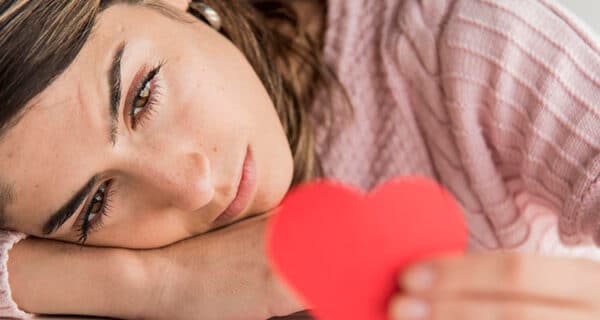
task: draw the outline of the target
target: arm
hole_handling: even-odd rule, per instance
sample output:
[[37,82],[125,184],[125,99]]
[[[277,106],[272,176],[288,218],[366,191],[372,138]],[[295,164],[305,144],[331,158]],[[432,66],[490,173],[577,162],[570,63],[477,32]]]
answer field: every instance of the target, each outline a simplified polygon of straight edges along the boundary
[[[549,0],[527,1],[469,0],[457,2],[440,39],[439,50],[442,86],[446,105],[465,172],[500,240],[507,247],[514,247],[528,238],[528,225],[512,197],[518,191],[534,196],[552,207],[558,215],[558,225],[562,242],[572,245],[594,241],[600,245],[599,213],[600,195],[597,183],[600,172],[600,97],[597,93],[600,88],[600,56],[597,43]],[[511,189],[511,182],[515,182],[519,187]]]
[[133,251],[86,247],[55,241],[29,238],[17,243],[11,251],[8,263],[9,279],[13,299],[20,308],[28,312],[42,314],[64,314],[97,315],[124,318],[138,318],[143,310],[135,310],[147,304],[146,294],[143,289],[147,284],[144,280],[149,277],[148,270],[140,256]]
[[430,152],[444,184],[458,196],[465,207],[471,228],[481,237],[482,247],[514,248],[527,241],[531,232],[514,199],[515,194],[522,193],[535,197],[558,214],[561,240],[570,245],[591,242],[593,237],[600,244],[600,190],[597,186],[600,169],[600,94],[600,56],[597,43],[550,1],[486,0],[445,0],[430,2],[412,0],[405,2],[400,23],[403,33],[399,40],[397,57],[400,71],[410,82],[416,113],[431,148]]
[[[476,0],[455,0],[450,15],[444,15],[437,26],[435,41],[419,48],[437,48],[436,54],[429,54],[436,78],[420,73],[436,83],[421,82],[441,91],[427,97],[447,127],[455,149],[448,148],[458,161],[452,163],[465,172],[464,180],[474,188],[477,198],[464,203],[472,208],[479,205],[485,208],[501,243],[507,246],[518,244],[528,232],[515,234],[514,230],[526,230],[514,204],[506,181],[517,180],[525,192],[536,196],[553,205],[559,213],[560,229],[563,240],[573,245],[591,238],[600,244],[600,190],[598,186],[600,167],[600,80],[600,56],[597,43],[550,1]],[[414,299],[425,303],[415,310],[427,313],[429,319],[480,319],[483,314],[491,318],[528,319],[595,319],[599,318],[600,302],[598,296],[600,264],[588,260],[559,258],[528,254],[505,254],[498,250],[492,253],[437,258],[422,262],[408,269],[400,278],[401,291],[391,304],[391,312],[398,319]],[[415,1],[410,1],[414,10],[420,9]],[[427,15],[412,15],[418,19]]]
[[14,298],[18,305],[26,311],[36,313],[94,315],[124,318],[181,319],[197,318],[206,319],[229,319],[233,318],[264,319],[272,316],[289,314],[302,308],[272,274],[263,251],[263,238],[266,217],[258,217],[208,234],[188,239],[164,248],[151,250],[131,250],[87,247],[45,240],[26,240],[19,243],[10,251],[9,268],[10,282]]

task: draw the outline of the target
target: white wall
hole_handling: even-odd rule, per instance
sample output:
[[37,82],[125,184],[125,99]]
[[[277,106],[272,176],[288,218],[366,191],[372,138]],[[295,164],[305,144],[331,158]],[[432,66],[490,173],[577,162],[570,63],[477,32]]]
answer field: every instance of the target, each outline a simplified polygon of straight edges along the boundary
[[578,16],[600,36],[600,0],[556,0],[565,7],[566,7],[573,12]]

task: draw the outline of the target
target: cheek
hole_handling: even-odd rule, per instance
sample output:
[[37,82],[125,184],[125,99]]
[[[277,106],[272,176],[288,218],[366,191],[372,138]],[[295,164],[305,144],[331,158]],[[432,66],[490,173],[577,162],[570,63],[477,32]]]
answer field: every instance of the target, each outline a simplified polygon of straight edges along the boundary
[[184,216],[177,214],[170,214],[166,212],[148,213],[130,216],[117,223],[101,229],[86,243],[92,245],[122,247],[136,249],[146,249],[162,247],[187,238],[194,235],[190,230],[190,221],[184,221]]
[[223,40],[214,38],[209,34],[205,34],[205,39],[191,42],[185,49],[179,50],[177,58],[170,59],[169,66],[173,71],[169,80],[173,87],[169,94],[169,99],[173,99],[171,106],[174,115],[172,123],[182,130],[181,135],[210,148],[218,148],[218,155],[213,156],[213,160],[227,161],[224,157],[245,143],[250,143],[255,152],[258,174],[258,191],[254,207],[255,211],[268,210],[275,206],[289,188],[293,171],[293,165],[290,147],[272,102],[262,83],[250,65],[239,51]]
[[[169,109],[169,119],[165,119],[173,128],[169,129],[182,140],[188,140],[197,146],[201,145],[211,149],[217,148],[222,152],[237,154],[239,147],[248,141],[253,131],[257,129],[256,125],[263,119],[264,101],[255,98],[249,87],[256,80],[245,77],[239,78],[227,78],[227,73],[214,71],[219,68],[216,64],[208,68],[200,62],[192,59],[188,63],[173,66],[174,76],[169,80],[168,101],[165,107]],[[183,141],[178,143],[187,143]]]

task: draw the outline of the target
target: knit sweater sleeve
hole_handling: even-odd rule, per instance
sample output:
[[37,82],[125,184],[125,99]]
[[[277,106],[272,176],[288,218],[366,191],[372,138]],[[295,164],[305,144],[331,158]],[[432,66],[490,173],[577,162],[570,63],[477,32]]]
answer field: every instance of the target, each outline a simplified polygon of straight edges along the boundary
[[[516,181],[529,194],[541,199],[557,210],[561,240],[569,245],[591,241],[600,244],[600,51],[592,35],[584,30],[570,15],[548,0],[467,0],[415,1],[407,0],[402,23],[409,38],[406,46],[412,48],[422,67],[418,70],[404,64],[404,73],[418,71],[419,75],[410,75],[421,87],[419,95],[426,101],[428,115],[436,119],[435,124],[424,124],[425,130],[445,129],[452,138],[449,157],[455,154],[455,163],[464,173],[464,179],[476,197],[463,201],[469,207],[484,211],[502,246],[516,246],[528,236],[507,184]],[[438,166],[442,176],[449,170]],[[421,112],[421,119],[425,119],[425,112]],[[452,186],[457,181],[446,181]]]
[[9,250],[19,241],[25,238],[24,234],[13,232],[0,230],[0,318],[27,319],[31,317],[31,315],[26,313],[19,309],[17,305],[13,300],[11,295],[11,291],[8,279],[9,276],[7,266]]

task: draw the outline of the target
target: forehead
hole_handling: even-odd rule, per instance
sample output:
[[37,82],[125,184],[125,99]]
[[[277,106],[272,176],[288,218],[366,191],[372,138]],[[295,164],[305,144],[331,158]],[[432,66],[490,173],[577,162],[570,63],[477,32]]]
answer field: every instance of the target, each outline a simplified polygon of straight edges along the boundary
[[[62,77],[52,84],[39,98],[36,104],[31,107],[14,127],[10,129],[0,143],[0,170],[4,179],[13,186],[14,201],[5,209],[12,217],[10,221],[19,222],[20,218],[29,219],[27,215],[53,209],[61,205],[57,200],[64,200],[65,192],[72,192],[75,190],[65,190],[65,186],[77,186],[80,182],[83,167],[76,164],[89,158],[88,153],[95,150],[89,146],[103,143],[97,134],[87,134],[99,131],[100,127],[98,108],[90,99],[83,99],[83,91],[92,93],[95,91],[80,87],[79,75],[66,73]],[[90,77],[95,72],[90,72]]]
[[[106,10],[99,18],[93,33],[73,63],[48,87],[28,104],[26,111],[14,127],[10,128],[0,141],[0,171],[5,183],[12,184],[14,200],[6,209],[11,218],[9,227],[19,229],[11,224],[30,225],[30,221],[41,223],[40,215],[48,215],[62,205],[99,167],[99,154],[105,153],[109,143],[108,126],[108,96],[109,88],[106,75],[110,66],[114,48],[126,37],[124,30],[135,20],[117,19],[114,12],[132,9],[125,6],[115,6]],[[26,232],[30,230],[18,230]]]

